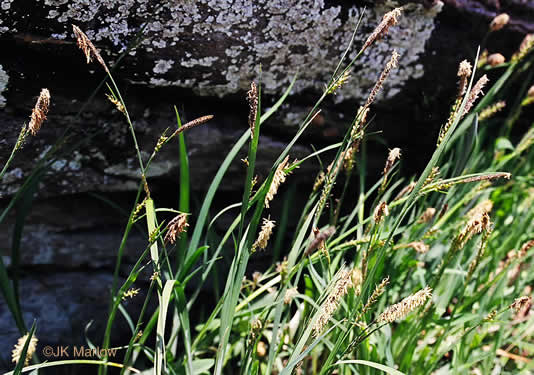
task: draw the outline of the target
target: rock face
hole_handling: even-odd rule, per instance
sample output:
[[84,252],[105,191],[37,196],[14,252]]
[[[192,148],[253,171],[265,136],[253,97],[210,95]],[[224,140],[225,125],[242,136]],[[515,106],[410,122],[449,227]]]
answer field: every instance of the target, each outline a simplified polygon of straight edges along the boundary
[[[129,211],[140,178],[133,144],[123,115],[105,98],[106,90],[99,86],[105,75],[98,63],[87,65],[73,38],[71,24],[77,24],[91,38],[110,67],[117,63],[114,72],[136,128],[143,159],[149,156],[163,130],[176,127],[175,104],[184,121],[212,113],[216,119],[186,133],[194,196],[201,200],[221,161],[247,126],[247,108],[244,95],[251,81],[261,79],[264,109],[272,105],[298,72],[298,78],[288,102],[263,126],[258,157],[259,179],[266,174],[328,81],[358,27],[348,56],[351,60],[367,37],[395,2],[389,1],[234,0],[164,1],[142,0],[117,1],[47,0],[36,1],[0,0],[0,145],[0,160],[5,163],[23,123],[27,121],[41,87],[49,88],[53,99],[47,121],[37,136],[29,138],[0,184],[0,203],[7,206],[35,165],[65,133],[68,137],[45,173],[27,221],[21,247],[21,286],[22,306],[28,323],[38,317],[40,337],[50,337],[50,344],[68,344],[72,332],[80,333],[90,318],[101,322],[106,312],[107,296],[91,315],[86,308],[98,296],[105,296],[126,217],[99,198],[104,198]],[[339,140],[379,75],[394,48],[401,55],[398,69],[392,71],[376,104],[373,130],[382,130],[389,147],[402,147],[406,171],[411,174],[425,164],[454,89],[457,63],[466,57],[472,59],[492,17],[504,10],[512,15],[509,26],[488,38],[488,50],[510,56],[526,32],[533,32],[532,2],[516,1],[505,2],[476,0],[418,1],[398,1],[404,8],[403,15],[382,41],[366,51],[354,64],[349,82],[324,102],[321,114],[291,152],[291,157],[302,158],[312,152],[311,144],[318,148]],[[148,176],[158,206],[176,207],[178,199],[178,146],[173,142],[161,150]],[[239,200],[244,168],[239,159],[246,157],[243,149],[220,186],[226,195],[219,197],[215,205],[222,208]],[[7,367],[9,350],[19,336],[4,304],[0,304],[0,367]],[[12,210],[1,224],[1,253],[6,264],[10,264],[9,249],[16,210]],[[125,272],[146,244],[143,228],[133,234],[126,248]],[[315,161],[304,164],[289,180],[308,185],[319,166]],[[370,146],[370,173],[379,171],[384,162],[387,146]],[[50,305],[67,306],[65,312],[51,313]],[[89,278],[99,287],[92,288],[83,283]]]

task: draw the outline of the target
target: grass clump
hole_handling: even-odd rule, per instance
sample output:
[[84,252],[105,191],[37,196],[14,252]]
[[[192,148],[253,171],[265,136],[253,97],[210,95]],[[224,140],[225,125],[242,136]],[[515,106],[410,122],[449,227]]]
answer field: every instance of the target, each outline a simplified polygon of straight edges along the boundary
[[[247,128],[225,158],[211,184],[198,212],[189,212],[189,172],[184,131],[209,121],[210,114],[183,125],[177,111],[177,129],[162,135],[148,161],[143,162],[127,107],[113,76],[96,48],[78,27],[73,28],[88,62],[95,58],[108,75],[110,99],[124,115],[134,143],[140,166],[139,187],[118,252],[108,319],[100,348],[110,348],[117,312],[129,314],[122,304],[125,298],[136,298],[139,289],[134,286],[144,268],[151,267],[152,273],[140,315],[128,317],[133,324],[130,338],[122,343],[122,364],[105,357],[92,361],[104,375],[112,365],[127,373],[150,364],[155,374],[293,374],[369,374],[381,371],[389,374],[505,373],[531,372],[533,315],[530,311],[533,276],[530,272],[534,237],[533,182],[533,127],[514,145],[509,134],[531,95],[524,86],[507,117],[492,125],[518,81],[532,79],[532,47],[520,47],[521,56],[496,66],[484,65],[480,68],[501,74],[494,84],[476,72],[477,60],[460,62],[458,91],[449,115],[437,136],[437,147],[423,172],[410,182],[395,175],[403,153],[394,147],[386,157],[382,178],[372,183],[366,180],[367,119],[375,98],[392,69],[403,60],[395,50],[364,105],[355,114],[342,141],[290,163],[290,150],[318,114],[324,99],[344,84],[355,61],[396,23],[402,9],[389,12],[352,61],[345,61],[350,44],[331,80],[261,184],[254,179],[261,127],[288,97],[292,85],[269,111],[262,112],[260,83],[252,83],[247,96],[250,109]],[[277,192],[294,169],[335,149],[336,155],[319,174],[303,209],[296,218],[290,242],[276,234],[287,232],[289,203],[279,219],[267,212],[273,199],[283,199]],[[180,203],[178,209],[158,208],[146,177],[152,161],[173,138],[178,138],[180,154]],[[248,143],[243,198],[208,220],[214,197],[230,164]],[[214,273],[223,252],[233,254],[230,267],[224,270],[225,285],[206,318],[198,319],[199,293]],[[126,241],[134,224],[146,222],[147,245],[122,285],[117,277]],[[1,263],[0,280],[3,294],[23,335],[27,332],[21,317],[16,282],[8,278],[6,269]],[[245,270],[257,250],[269,251],[269,242],[282,249],[280,258],[248,280]],[[222,236],[213,230],[213,222],[231,207],[240,209]],[[358,196],[348,196],[355,176],[359,187]],[[173,212],[176,217],[167,223],[160,219],[163,212]],[[158,309],[149,312],[149,299],[156,297]],[[69,360],[54,365],[81,364],[89,361]],[[25,370],[53,365],[39,363]],[[333,187],[344,180],[341,190]]]

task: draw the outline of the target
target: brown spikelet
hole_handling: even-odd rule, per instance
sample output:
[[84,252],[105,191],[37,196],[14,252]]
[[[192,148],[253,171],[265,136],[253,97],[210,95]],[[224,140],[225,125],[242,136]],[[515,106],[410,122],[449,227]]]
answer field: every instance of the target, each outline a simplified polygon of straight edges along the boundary
[[478,234],[484,231],[487,233],[491,232],[491,226],[492,224],[489,215],[485,212],[481,212],[470,218],[466,225],[455,239],[453,245],[453,250],[458,250],[462,249],[469,240],[474,234]]
[[411,193],[413,190],[417,182],[413,181],[412,182],[404,187],[398,194],[394,199],[394,201],[400,199],[406,195]]
[[488,56],[487,61],[488,64],[493,67],[504,63],[506,60],[504,56],[502,54],[498,53],[495,53]]
[[273,200],[278,191],[279,187],[286,179],[286,174],[284,170],[288,166],[289,154],[278,166],[275,172],[268,192],[265,198],[265,207],[270,209],[269,202]]
[[187,222],[187,213],[181,213],[173,218],[167,225],[167,232],[164,238],[165,242],[169,242],[173,245],[176,241],[176,238],[180,236],[181,233],[185,232],[189,225]]
[[376,207],[373,216],[374,222],[377,224],[381,222],[384,218],[384,217],[389,215],[389,209],[387,203],[383,201]]
[[377,319],[378,322],[385,323],[391,323],[397,320],[403,319],[405,317],[411,312],[417,308],[425,304],[425,303],[432,295],[432,289],[429,287],[425,287],[425,288],[410,296],[405,298],[400,302],[396,304],[389,306]]
[[472,72],[472,66],[467,60],[463,60],[459,65],[459,67],[457,75],[460,79],[459,84],[459,89],[458,96],[460,97],[464,95],[466,91],[469,77],[471,76]]
[[470,92],[466,103],[464,109],[462,116],[463,117],[464,116],[469,112],[476,101],[478,99],[479,95],[483,95],[482,89],[483,89],[485,85],[489,82],[487,75],[483,75],[472,88]]
[[390,171],[393,166],[394,162],[399,159],[400,159],[401,153],[400,154],[401,149],[399,148],[394,148],[390,150],[390,151],[383,170],[383,175],[385,175]]
[[30,122],[28,128],[32,134],[32,135],[36,135],[45,119],[47,115],[49,110],[50,100],[50,94],[48,89],[42,89],[39,96],[34,108],[33,108]]
[[362,48],[362,51],[366,49],[370,46],[376,41],[384,37],[388,32],[389,28],[397,24],[398,19],[401,15],[402,8],[396,8],[391,11],[385,14],[380,24],[376,27],[372,33],[367,39]]
[[509,15],[505,13],[502,13],[493,18],[493,19],[490,24],[490,31],[495,32],[493,31],[497,31],[501,29],[506,25],[507,25],[510,19]]
[[390,59],[386,65],[378,80],[375,84],[368,98],[364,108],[368,108],[374,101],[378,93],[381,89],[385,81],[393,68],[397,66],[400,55],[394,50]]
[[212,115],[206,115],[190,121],[183,125],[174,132],[173,136],[175,136],[178,134],[188,130],[192,128],[205,123],[214,118],[214,116]]
[[249,104],[249,116],[248,120],[249,124],[249,127],[251,131],[251,138],[253,138],[254,134],[258,105],[258,92],[256,84],[253,82],[251,82],[250,89],[247,93],[247,100]]
[[[12,351],[12,362],[18,363],[20,361],[22,353],[25,343],[28,338],[29,334],[28,333],[23,336],[19,338]],[[26,353],[26,357],[24,359],[24,365],[27,366],[36,349],[38,341],[37,336],[33,335],[30,340]]]
[[252,252],[256,251],[258,248],[262,250],[266,248],[273,229],[275,225],[274,221],[270,220],[270,218],[266,219],[264,217],[262,226],[259,234],[257,239],[253,245],[252,248]]
[[81,29],[74,25],[72,25],[74,33],[76,37],[78,46],[83,52],[86,57],[88,65],[91,62],[93,57],[95,58],[108,74],[111,74],[106,64],[100,54],[96,48],[87,36]]
[[324,242],[334,234],[335,234],[336,230],[334,226],[330,226],[322,231],[316,233],[314,238],[306,250],[304,254],[306,256],[310,255],[313,251],[320,247]]
[[509,308],[515,310],[517,314],[518,313],[522,311],[525,307],[531,303],[532,298],[529,296],[523,296],[518,298],[509,306]]
[[534,247],[534,239],[531,239],[523,244],[519,252],[518,256],[521,258],[525,257],[530,249]]
[[405,244],[401,244],[394,247],[396,249],[411,248],[415,250],[416,252],[421,253],[423,254],[428,252],[430,248],[428,245],[421,241],[415,241]]

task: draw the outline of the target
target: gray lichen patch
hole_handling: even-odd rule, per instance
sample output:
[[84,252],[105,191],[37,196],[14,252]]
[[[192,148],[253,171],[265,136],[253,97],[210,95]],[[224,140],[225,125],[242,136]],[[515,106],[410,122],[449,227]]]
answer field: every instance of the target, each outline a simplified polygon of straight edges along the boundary
[[[137,33],[143,21],[149,20],[146,28],[145,37],[132,61],[141,55],[150,62],[137,65],[145,67],[131,78],[137,83],[159,86],[177,86],[192,89],[200,95],[224,95],[246,89],[251,81],[258,78],[258,71],[261,64],[261,79],[265,92],[273,94],[281,93],[298,71],[299,77],[293,92],[307,90],[322,91],[349,42],[363,12],[363,8],[325,5],[324,0],[218,0],[176,1],[131,0],[124,2],[97,0],[89,2],[82,0],[44,0],[47,17],[57,23],[52,35],[71,36],[70,23],[80,24],[99,47],[108,44],[116,54],[121,52]],[[395,48],[401,55],[400,67],[392,73],[383,90],[384,97],[393,97],[410,78],[420,77],[424,72],[419,57],[434,28],[434,19],[440,8],[439,3],[434,9],[426,10],[421,4],[409,4],[403,13],[398,26],[391,29],[387,37],[367,50],[354,66],[352,78],[344,88],[337,93],[336,101],[365,98]],[[354,57],[368,35],[381,20],[384,13],[396,5],[390,1],[365,10],[350,56]]]
[[1,108],[5,107],[6,103],[6,99],[3,95],[3,94],[7,89],[7,88],[9,77],[5,71],[3,69],[2,65],[0,65],[0,108]]

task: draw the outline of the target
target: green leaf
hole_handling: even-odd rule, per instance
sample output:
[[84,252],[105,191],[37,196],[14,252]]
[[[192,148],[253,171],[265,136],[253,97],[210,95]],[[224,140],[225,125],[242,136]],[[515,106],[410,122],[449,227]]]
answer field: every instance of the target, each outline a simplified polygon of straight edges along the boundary
[[374,362],[363,360],[346,360],[342,361],[338,361],[333,365],[349,364],[358,364],[367,366],[375,368],[384,372],[391,375],[405,375],[405,374],[397,370],[387,366]]

